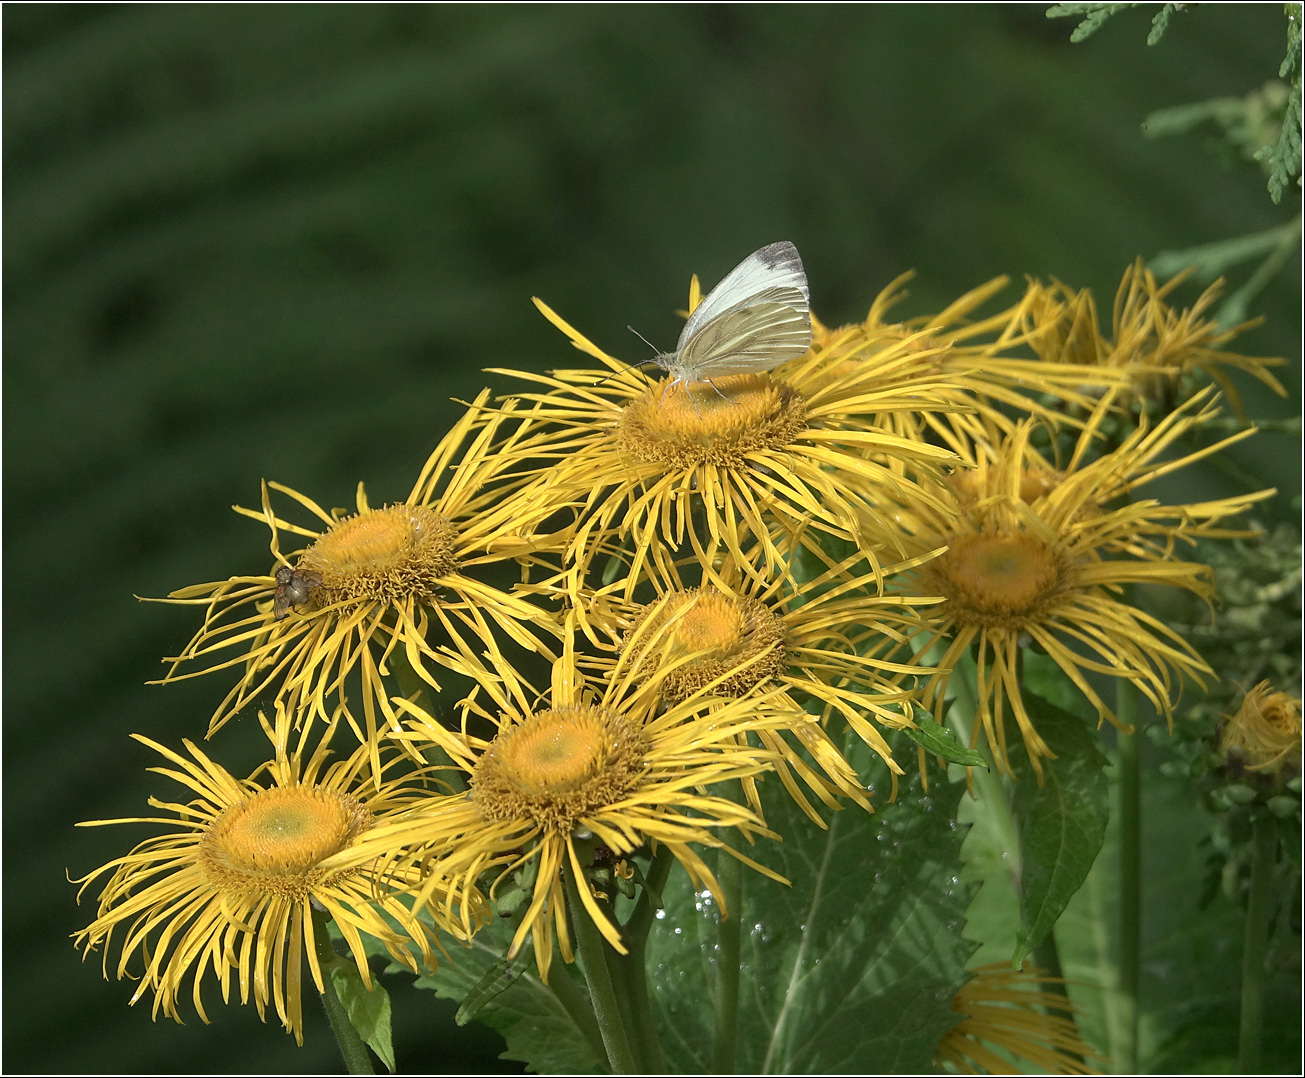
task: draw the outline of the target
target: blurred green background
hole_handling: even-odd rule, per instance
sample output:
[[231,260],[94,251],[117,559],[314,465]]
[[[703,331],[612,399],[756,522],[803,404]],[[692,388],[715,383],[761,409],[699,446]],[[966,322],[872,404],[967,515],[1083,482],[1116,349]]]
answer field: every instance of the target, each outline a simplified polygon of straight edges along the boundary
[[[898,272],[918,269],[907,314],[928,312],[994,275],[1044,275],[1094,289],[1107,312],[1120,274],[1132,258],[1269,228],[1296,213],[1297,192],[1275,208],[1254,168],[1227,170],[1194,139],[1146,142],[1138,126],[1151,109],[1254,90],[1275,74],[1286,44],[1280,5],[1205,6],[1180,15],[1158,47],[1146,47],[1147,16],[1121,15],[1081,46],[1039,6],[4,6],[4,1069],[40,1072],[312,1072],[339,1068],[321,1008],[307,999],[307,1047],[208,992],[215,1025],[151,1023],[147,1004],[127,1008],[131,984],[103,981],[95,957],[82,966],[67,937],[94,915],[65,881],[129,850],[145,829],[73,830],[74,821],[145,813],[147,795],[175,796],[132,730],[170,744],[197,737],[228,684],[219,677],[162,688],[143,685],[194,631],[196,611],[135,602],[193,582],[267,570],[266,532],[228,507],[256,503],[260,478],[280,479],[330,505],[349,505],[359,478],[377,502],[404,497],[420,463],[492,365],[538,369],[584,362],[529,304],[535,293],[618,356],[644,358],[626,323],[668,346],[691,271],[710,285],[756,246],[786,237],[801,248],[821,319],[853,320]],[[456,1030],[444,1005],[396,992],[400,1069],[505,1069],[496,1035],[477,1025]],[[1299,276],[1293,265],[1254,305],[1269,321],[1238,341],[1242,352],[1298,356]],[[1299,487],[1299,441],[1267,433],[1236,451],[1240,466],[1292,492]],[[1299,392],[1283,403],[1249,386],[1250,415],[1299,415]],[[241,768],[248,718],[215,739],[219,759]],[[1202,498],[1237,487],[1210,469],[1192,479]],[[433,1035],[441,1047],[433,1061],[418,1048]],[[1286,498],[1263,515],[1295,516]]]

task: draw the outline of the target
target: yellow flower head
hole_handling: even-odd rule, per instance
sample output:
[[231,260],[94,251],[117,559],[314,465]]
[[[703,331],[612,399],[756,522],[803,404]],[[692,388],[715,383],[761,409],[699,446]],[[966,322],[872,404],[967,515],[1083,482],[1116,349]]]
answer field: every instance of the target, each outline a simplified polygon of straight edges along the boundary
[[[975,968],[973,977],[957,992],[951,1007],[964,1018],[941,1038],[934,1061],[960,1074],[1101,1074],[1090,1062],[1107,1062],[1084,1042],[1072,1017],[1073,1005],[1061,994],[1040,986],[1060,982],[1033,968],[1014,972],[1006,962]],[[1021,1064],[1032,1070],[1021,1070]]]
[[1226,758],[1237,759],[1252,771],[1264,771],[1276,776],[1288,769],[1300,770],[1302,735],[1302,701],[1286,693],[1273,691],[1268,680],[1261,682],[1248,692],[1235,715],[1227,717],[1220,737],[1219,750]]
[[[748,744],[748,733],[781,725],[785,719],[770,712],[768,696],[719,702],[701,692],[669,705],[662,692],[664,678],[626,660],[590,688],[569,641],[553,668],[551,691],[543,698],[505,664],[497,681],[481,681],[488,707],[475,694],[464,703],[461,732],[452,733],[411,703],[403,705],[415,717],[408,735],[416,747],[436,745],[467,775],[469,790],[429,804],[409,815],[406,833],[419,862],[429,863],[433,884],[420,893],[419,902],[444,903],[444,916],[461,919],[477,904],[481,879],[491,884],[491,894],[525,873],[533,879],[532,898],[519,920],[509,956],[531,938],[540,975],[547,978],[555,935],[564,960],[573,960],[563,895],[563,873],[575,880],[586,912],[614,948],[625,953],[619,928],[584,878],[584,848],[595,843],[619,860],[652,842],[668,848],[698,887],[707,887],[721,900],[720,887],[694,846],[718,847],[768,875],[774,875],[728,846],[717,832],[734,827],[750,841],[755,835],[774,837],[751,810],[707,789],[756,777],[775,765],[771,751]],[[660,647],[667,634],[664,626],[645,629],[648,647]],[[486,739],[470,732],[474,717],[488,720],[494,733]]]
[[[531,417],[552,425],[553,445],[536,442],[532,451],[549,462],[537,481],[548,497],[572,500],[582,508],[566,557],[582,572],[606,538],[619,538],[651,560],[663,562],[690,551],[709,564],[720,550],[739,551],[755,542],[767,576],[786,574],[791,555],[800,545],[815,546],[817,531],[855,541],[850,522],[861,518],[879,548],[897,541],[895,529],[866,516],[862,488],[944,509],[936,490],[941,464],[952,457],[948,451],[874,424],[869,416],[956,407],[929,365],[882,387],[873,364],[853,365],[832,377],[817,352],[784,365],[781,371],[735,375],[682,385],[650,378],[602,351],[538,300],[537,306],[581,351],[599,360],[612,374],[604,379],[592,369],[555,371],[548,376],[502,371],[543,385],[547,392],[524,395],[536,404]],[[899,367],[912,348],[909,341],[893,349]]]
[[1089,290],[1075,291],[1055,280],[1049,285],[1030,280],[1020,316],[1032,347],[1045,361],[1114,369],[1128,377],[1134,398],[1156,402],[1167,409],[1175,398],[1180,377],[1197,369],[1213,380],[1239,415],[1242,411],[1239,397],[1225,369],[1242,369],[1282,396],[1286,392],[1268,368],[1284,363],[1281,358],[1259,358],[1221,351],[1221,346],[1257,322],[1250,322],[1225,330],[1204,315],[1221,294],[1222,278],[1209,286],[1190,309],[1177,310],[1169,305],[1166,298],[1189,274],[1184,271],[1161,287],[1140,258],[1124,272],[1115,300],[1110,338],[1101,333],[1094,299]]
[[1217,521],[1273,494],[1271,490],[1218,502],[1170,506],[1148,499],[1109,505],[1150,481],[1207,453],[1207,449],[1157,466],[1154,461],[1188,426],[1185,412],[1176,413],[1151,432],[1145,424],[1116,449],[1088,463],[1085,455],[1109,406],[1107,398],[1092,416],[1066,469],[1057,471],[1029,448],[1030,420],[1009,436],[973,447],[966,455],[974,470],[954,477],[961,523],[929,522],[919,513],[901,516],[926,546],[947,545],[947,551],[918,570],[916,594],[941,596],[944,601],[924,613],[935,624],[935,639],[951,638],[925,693],[941,719],[950,669],[977,643],[978,709],[973,739],[982,727],[1000,767],[1007,769],[1004,713],[1008,708],[1015,718],[1037,775],[1041,778],[1040,758],[1053,755],[1031,722],[1020,696],[1020,650],[1033,643],[1053,659],[1096,709],[1100,718],[1116,723],[1115,715],[1087,681],[1088,671],[1131,680],[1162,715],[1171,716],[1174,673],[1199,680],[1211,670],[1182,637],[1122,597],[1126,584],[1160,584],[1183,588],[1207,598],[1212,594],[1209,567],[1170,559],[1175,539],[1200,535],[1244,534],[1216,528]]
[[[78,881],[84,891],[95,878],[112,873],[101,891],[96,919],[74,937],[87,951],[103,947],[105,975],[109,969],[109,948],[116,931],[124,932],[116,975],[141,977],[131,1002],[152,991],[154,1017],[161,1012],[181,1022],[178,1000],[187,977],[193,981],[192,998],[200,1019],[209,1021],[200,994],[205,975],[211,970],[227,1002],[235,978],[244,1004],[252,997],[261,1019],[270,1001],[284,1026],[302,1043],[302,962],[305,957],[318,992],[324,990],[312,909],[323,909],[341,930],[364,982],[371,985],[362,933],[380,940],[394,958],[415,971],[417,954],[426,966],[433,964],[433,935],[395,895],[422,882],[412,868],[378,862],[374,853],[360,851],[363,839],[429,792],[371,774],[369,753],[361,747],[345,760],[329,765],[325,739],[308,760],[286,750],[288,723],[280,721],[276,733],[263,722],[276,747],[275,759],[240,781],[187,740],[188,758],[136,734],[136,739],[162,754],[172,766],[152,769],[181,783],[196,795],[187,805],[149,801],[168,816],[95,822],[83,826],[129,823],[161,824],[169,829]],[[131,972],[139,954],[144,973]]]
[[[763,584],[731,557],[705,571],[691,564],[678,567],[671,581],[652,583],[659,597],[645,604],[620,598],[624,583],[581,597],[587,633],[612,656],[579,659],[602,676],[621,658],[635,665],[636,676],[659,677],[664,698],[675,703],[707,689],[721,698],[739,698],[779,688],[772,707],[789,715],[787,728],[759,730],[758,738],[780,758],[775,770],[797,804],[817,823],[824,824],[796,781],[795,776],[828,807],[837,807],[841,795],[869,809],[865,785],[837,748],[848,726],[888,765],[895,797],[897,777],[902,772],[880,730],[912,726],[912,690],[902,680],[931,672],[898,656],[921,623],[911,608],[935,601],[884,592],[883,579],[915,567],[926,558],[872,572],[859,552],[794,586],[782,577]],[[751,805],[760,814],[760,802],[753,783],[744,783]],[[693,572],[691,585],[680,577]]]
[[[1020,320],[1022,306],[1009,308],[984,318],[971,319],[974,311],[1008,284],[1007,277],[996,278],[962,296],[938,314],[893,323],[887,313],[908,294],[901,287],[913,274],[905,273],[890,283],[875,299],[864,322],[831,329],[813,322],[813,351],[823,362],[806,374],[813,381],[850,368],[860,368],[863,393],[908,389],[922,380],[943,379],[937,390],[945,394],[948,402],[936,411],[896,410],[876,414],[865,399],[854,400],[843,421],[854,421],[868,410],[874,421],[905,437],[920,437],[932,429],[951,446],[955,426],[978,434],[984,423],[1008,429],[1013,425],[999,406],[1057,421],[1063,416],[1040,401],[1041,396],[1088,408],[1094,401],[1084,394],[1084,387],[1106,388],[1124,382],[1117,373],[1068,361],[1050,363],[1010,354],[1029,341]],[[787,377],[788,364],[778,372]]]
[[[174,591],[168,601],[205,606],[205,623],[173,663],[163,683],[231,667],[242,668],[241,676],[211,719],[210,734],[262,692],[275,688],[285,708],[308,727],[340,703],[357,738],[375,743],[381,727],[400,728],[381,678],[396,661],[438,690],[429,662],[461,670],[478,668],[480,651],[498,649],[497,630],[528,649],[550,654],[527,625],[556,632],[549,614],[520,597],[476,579],[476,568],[511,559],[533,561],[544,545],[531,528],[556,507],[508,495],[520,484],[501,480],[501,468],[528,424],[520,424],[500,439],[512,410],[484,413],[485,391],[432,453],[405,503],[372,508],[359,483],[356,513],[328,512],[311,499],[277,483],[264,484],[262,512],[236,508],[269,527],[274,568],[267,576],[237,577]],[[293,499],[317,521],[309,527],[287,521],[272,509],[268,487]],[[361,680],[361,722],[344,694],[345,680],[356,671]],[[287,556],[280,546],[285,535],[307,540],[307,545]]]

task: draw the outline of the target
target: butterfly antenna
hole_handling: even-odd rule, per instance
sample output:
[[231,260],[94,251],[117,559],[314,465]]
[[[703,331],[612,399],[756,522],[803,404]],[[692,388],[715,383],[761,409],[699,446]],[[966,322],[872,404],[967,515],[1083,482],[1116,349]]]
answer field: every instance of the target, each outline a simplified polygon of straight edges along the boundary
[[[658,355],[662,354],[659,350],[631,325],[627,325],[627,329],[634,334]],[[657,362],[654,360],[652,361],[645,361],[648,362]]]

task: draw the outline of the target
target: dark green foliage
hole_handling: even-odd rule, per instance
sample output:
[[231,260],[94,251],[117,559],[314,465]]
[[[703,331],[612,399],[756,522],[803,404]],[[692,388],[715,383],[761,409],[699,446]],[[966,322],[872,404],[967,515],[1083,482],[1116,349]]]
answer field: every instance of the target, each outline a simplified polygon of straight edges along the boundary
[[385,987],[375,980],[370,991],[365,985],[355,964],[342,961],[331,965],[324,971],[330,978],[334,988],[345,1008],[350,1022],[362,1040],[377,1056],[392,1074],[395,1070],[395,1059],[393,1046],[391,1021],[392,1013],[390,997]]
[[[503,1058],[523,1061],[538,1073],[596,1073],[605,1069],[594,1047],[568,1015],[554,991],[540,982],[531,960],[508,962],[505,957],[515,926],[510,919],[498,918],[465,947],[450,947],[450,957],[436,972],[417,978],[416,987],[433,990],[439,997],[470,1003],[475,992],[480,996],[473,1017],[500,1032],[508,1045]],[[570,978],[578,994],[586,991],[576,968],[567,966],[559,960],[554,962],[550,978]],[[484,990],[497,981],[492,994]],[[530,955],[529,942],[524,951]]]
[[1096,731],[1083,720],[1026,691],[1023,699],[1032,722],[1056,757],[1043,762],[1043,782],[1035,782],[1022,741],[1012,739],[1010,758],[1019,780],[1013,788],[1012,809],[1019,826],[1021,862],[1020,885],[1020,920],[1012,963],[1017,966],[1041,943],[1085,880],[1101,848],[1109,814],[1109,783],[1105,771],[1107,759],[1098,746]]
[[949,762],[969,766],[986,766],[986,759],[981,752],[963,746],[951,731],[935,722],[923,709],[916,709],[914,720],[916,724],[914,728],[904,729],[906,735],[929,754]]
[[1118,13],[1140,5],[1136,3],[1067,3],[1054,5],[1047,10],[1047,18],[1072,17],[1082,17],[1082,21],[1076,26],[1071,35],[1071,41],[1078,43],[1091,36],[1112,16]]
[[[66,880],[127,851],[147,828],[70,829],[75,820],[140,815],[162,787],[132,729],[174,746],[195,737],[231,683],[223,674],[162,689],[142,685],[198,626],[196,611],[139,604],[132,597],[269,567],[265,531],[227,508],[256,502],[260,478],[282,479],[329,505],[347,505],[360,478],[376,503],[405,497],[419,464],[465,400],[489,381],[481,367],[570,365],[576,355],[528,304],[535,293],[626,359],[627,321],[672,340],[690,271],[712,280],[761,243],[790,237],[808,261],[817,313],[831,323],[862,317],[876,291],[905,268],[920,270],[902,316],[932,311],[996,273],[1052,275],[1107,297],[1134,256],[1279,226],[1266,199],[1177,141],[1160,149],[1136,136],[1136,118],[1169,102],[1244,93],[1281,59],[1276,8],[1202,8],[1154,51],[1125,33],[1103,34],[1079,51],[1038,10],[1015,7],[678,7],[5,5],[5,932],[7,967],[5,1066],[17,1072],[323,1072],[339,1055],[310,988],[305,1048],[208,986],[209,1028],[189,1014],[184,1028],[127,1005],[134,983],[102,980],[97,954],[82,962],[67,937],[93,917],[94,892],[77,908]],[[401,1068],[494,1069],[501,1047],[453,1026],[454,1005],[388,984]],[[1256,302],[1270,320],[1237,346],[1253,354],[1297,354],[1298,284],[1281,277]],[[1266,435],[1230,455],[1285,490],[1299,485],[1298,449]],[[262,760],[252,715],[228,726],[206,749],[239,774]],[[1297,414],[1297,399],[1282,403],[1251,386],[1250,415]],[[1192,481],[1215,498],[1229,481],[1205,469]]]
[[[926,796],[915,779],[904,785],[897,804],[883,806],[868,822],[852,807],[834,815],[825,831],[814,826],[773,783],[764,798],[768,823],[785,836],[782,844],[753,848],[747,852],[791,881],[788,887],[745,871],[741,918],[743,966],[739,995],[738,1073],[916,1073],[928,1070],[939,1038],[957,1020],[949,1001],[966,978],[965,962],[974,947],[959,935],[971,888],[958,882],[959,848],[965,831],[953,822],[961,787],[935,782]],[[674,872],[665,893],[666,914],[655,922],[648,949],[655,1003],[668,1066],[690,1074],[709,1069],[713,1011],[702,1002],[712,998],[718,912],[709,895],[694,895],[683,873]]]

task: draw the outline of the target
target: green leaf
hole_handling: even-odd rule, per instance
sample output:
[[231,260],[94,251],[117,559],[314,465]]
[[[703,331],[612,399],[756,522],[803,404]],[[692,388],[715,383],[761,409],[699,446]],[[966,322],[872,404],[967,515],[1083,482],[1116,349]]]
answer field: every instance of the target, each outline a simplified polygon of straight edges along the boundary
[[1170,20],[1174,13],[1181,9],[1182,5],[1177,3],[1165,3],[1160,11],[1155,16],[1152,21],[1152,27],[1147,37],[1147,46],[1152,46],[1158,43],[1168,26]]
[[476,984],[463,1000],[455,1016],[456,1025],[463,1026],[476,1017],[483,1008],[510,986],[532,959],[533,951],[529,948],[523,948],[513,960],[502,958],[488,968]]
[[1151,111],[1142,122],[1141,129],[1145,137],[1152,139],[1170,137],[1185,133],[1198,125],[1211,120],[1224,125],[1234,124],[1245,115],[1246,107],[1243,99],[1234,97],[1222,97]]
[[[554,990],[542,983],[528,957],[514,973],[502,984],[506,953],[515,927],[509,919],[498,918],[481,930],[467,947],[450,947],[450,961],[443,961],[435,972],[418,977],[415,985],[460,1002],[459,1021],[470,1006],[476,1019],[499,1031],[508,1044],[502,1058],[522,1061],[539,1073],[603,1073],[607,1067],[563,1006]],[[583,982],[556,956],[550,972],[550,979],[567,978],[579,994],[585,993]],[[523,954],[533,954],[527,945]]]
[[1301,175],[1302,155],[1302,119],[1301,80],[1299,72],[1293,82],[1278,141],[1259,155],[1260,159],[1268,161],[1270,168],[1268,186],[1271,197],[1276,204],[1280,202],[1293,177]]
[[930,754],[941,757],[948,762],[969,766],[987,767],[987,762],[982,753],[962,745],[951,731],[937,723],[925,712],[918,709],[914,717],[915,728],[905,728],[904,732],[918,745],[924,748]]
[[[784,839],[778,844],[760,840],[747,854],[791,880],[788,887],[744,869],[742,910],[742,940],[736,1073],[904,1073],[929,1071],[939,1038],[958,1020],[949,1003],[966,977],[965,962],[975,947],[960,935],[972,888],[958,880],[963,829],[954,820],[963,784],[936,783],[925,796],[916,777],[904,785],[899,801],[871,815],[851,807],[833,814],[826,831],[814,826],[772,780],[761,788],[767,821]],[[676,869],[664,889],[665,909],[654,923],[647,949],[663,1050],[671,1070],[695,1074],[710,1070],[718,913],[710,895],[693,893],[685,874]]]
[[1096,732],[1083,720],[1026,691],[1023,701],[1037,730],[1057,757],[1043,762],[1044,782],[1037,784],[1021,741],[1013,741],[1010,759],[1018,777],[1011,806],[1019,825],[1021,854],[1020,913],[1013,963],[1017,966],[1046,937],[1069,902],[1082,885],[1103,844],[1109,811],[1109,784],[1105,769],[1107,759],[1098,746]]
[[1084,40],[1098,30],[1110,16],[1137,5],[1136,3],[1065,3],[1052,6],[1047,12],[1047,18],[1083,16],[1082,20],[1071,34],[1071,41],[1076,43]]
[[395,1060],[392,1042],[391,1019],[391,1005],[388,993],[378,979],[373,978],[372,988],[368,990],[356,966],[351,962],[342,961],[330,964],[327,972],[353,1026],[363,1041],[377,1056],[392,1074],[395,1070]]
[[1170,277],[1190,266],[1195,266],[1194,276],[1199,281],[1211,281],[1223,275],[1234,266],[1267,255],[1284,243],[1294,245],[1300,231],[1300,224],[1298,220],[1268,230],[1176,251],[1162,251],[1149,261],[1148,268],[1160,278]]

